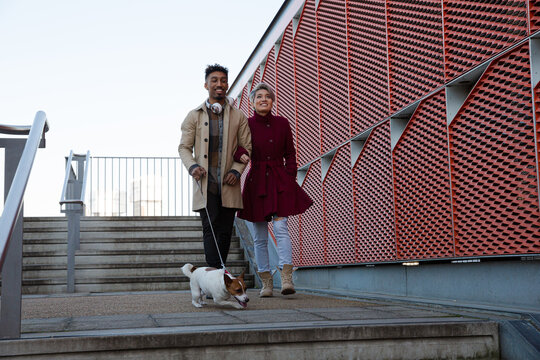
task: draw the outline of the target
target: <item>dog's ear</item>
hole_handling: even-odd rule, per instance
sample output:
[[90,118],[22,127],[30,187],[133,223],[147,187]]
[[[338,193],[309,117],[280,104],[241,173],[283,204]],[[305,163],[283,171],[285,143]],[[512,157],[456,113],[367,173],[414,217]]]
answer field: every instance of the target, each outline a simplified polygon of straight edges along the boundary
[[243,271],[237,278],[244,280],[242,279],[244,279],[245,271],[244,269]]
[[232,283],[232,279],[226,274],[224,274],[224,282],[226,286],[227,286]]

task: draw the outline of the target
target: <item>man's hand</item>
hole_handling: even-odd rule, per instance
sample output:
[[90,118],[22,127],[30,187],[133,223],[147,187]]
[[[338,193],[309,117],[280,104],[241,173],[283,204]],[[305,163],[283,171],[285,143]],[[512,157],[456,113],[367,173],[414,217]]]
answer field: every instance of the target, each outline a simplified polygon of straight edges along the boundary
[[224,178],[223,183],[224,181],[224,184],[230,185],[232,186],[236,184],[237,180],[238,180],[236,174],[235,176],[232,172],[228,172]]
[[202,167],[198,167],[192,170],[191,175],[192,176],[198,181],[203,177],[206,176],[206,170]]

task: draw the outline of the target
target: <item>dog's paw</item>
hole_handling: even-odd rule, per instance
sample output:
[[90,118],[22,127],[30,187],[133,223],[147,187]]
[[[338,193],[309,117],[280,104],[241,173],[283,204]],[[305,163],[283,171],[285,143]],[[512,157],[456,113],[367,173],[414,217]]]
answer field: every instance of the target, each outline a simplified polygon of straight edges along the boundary
[[203,304],[201,304],[197,302],[192,302],[193,306],[197,307],[198,308],[204,307],[203,306],[204,302]]

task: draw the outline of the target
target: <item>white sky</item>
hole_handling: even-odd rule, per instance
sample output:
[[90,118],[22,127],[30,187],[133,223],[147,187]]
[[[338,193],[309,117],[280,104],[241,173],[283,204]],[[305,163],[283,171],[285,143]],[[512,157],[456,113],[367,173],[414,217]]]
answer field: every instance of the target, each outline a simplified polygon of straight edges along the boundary
[[177,156],[177,147],[180,137],[180,125],[188,111],[201,103],[208,95],[203,86],[205,65],[217,62],[228,67],[230,85],[234,80],[281,6],[282,0],[75,0],[0,0],[0,124],[31,125],[37,110],[44,110],[51,128],[46,136],[47,148],[38,150],[25,198],[25,216],[61,216],[59,203],[64,174],[65,158],[72,149],[76,154],[90,150],[92,156]]

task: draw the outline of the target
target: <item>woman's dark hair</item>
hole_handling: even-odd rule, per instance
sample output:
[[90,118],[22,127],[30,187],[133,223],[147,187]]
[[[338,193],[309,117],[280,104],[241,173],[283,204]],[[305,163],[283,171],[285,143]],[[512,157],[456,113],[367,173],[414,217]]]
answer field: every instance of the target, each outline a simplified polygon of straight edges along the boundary
[[205,70],[205,80],[207,79],[210,74],[217,71],[217,72],[221,72],[226,74],[228,77],[228,69],[225,67],[218,64],[213,64],[215,65],[208,65]]

